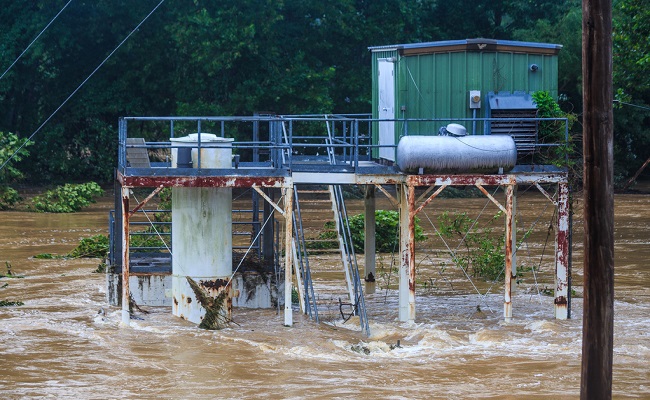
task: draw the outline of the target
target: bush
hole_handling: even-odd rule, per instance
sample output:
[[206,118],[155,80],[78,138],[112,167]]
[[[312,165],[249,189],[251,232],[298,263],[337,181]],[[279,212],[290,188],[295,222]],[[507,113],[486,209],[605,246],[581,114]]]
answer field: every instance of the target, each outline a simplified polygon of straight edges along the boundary
[[91,237],[82,239],[77,247],[72,250],[66,257],[73,258],[104,258],[108,255],[109,249],[109,240],[108,236],[99,234]]
[[496,280],[503,271],[505,263],[504,243],[505,239],[503,235],[493,233],[493,229],[490,225],[502,215],[500,211],[491,219],[490,224],[479,231],[470,229],[474,226],[475,220],[469,218],[465,212],[451,215],[446,211],[438,217],[439,231],[441,236],[447,238],[456,237],[460,239],[465,247],[465,251],[459,250],[455,253],[453,261],[464,270],[476,277],[482,277],[488,280]]
[[97,183],[92,182],[81,184],[66,184],[55,189],[47,192],[42,196],[36,196],[32,201],[32,205],[36,211],[42,212],[61,213],[69,213],[76,212],[94,202],[94,198],[103,194],[103,191]]
[[[399,249],[399,215],[398,211],[379,210],[375,210],[375,222],[376,252],[391,253]],[[355,252],[360,253],[364,253],[365,229],[365,219],[364,214],[358,214],[349,218],[348,222],[354,246]],[[415,240],[419,242],[427,239],[419,223],[419,218],[415,217]],[[335,239],[337,235],[335,231],[331,231],[323,233],[318,237],[321,239]],[[333,229],[334,225],[331,221],[325,225],[325,228]],[[338,246],[336,242],[332,242],[332,247]]]
[[10,187],[6,186],[0,186],[0,210],[4,211],[13,208],[21,199],[17,191]]

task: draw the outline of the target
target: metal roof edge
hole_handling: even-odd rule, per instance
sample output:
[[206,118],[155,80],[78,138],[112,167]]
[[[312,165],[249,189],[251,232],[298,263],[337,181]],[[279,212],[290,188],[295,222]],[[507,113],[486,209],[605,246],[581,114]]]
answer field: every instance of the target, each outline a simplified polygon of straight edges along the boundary
[[377,46],[371,46],[367,48],[372,52],[378,51],[401,50],[432,49],[448,47],[468,46],[476,45],[478,51],[488,46],[492,48],[496,47],[519,48],[523,49],[528,48],[543,49],[555,52],[558,52],[563,46],[559,44],[506,40],[479,38],[473,38],[475,39],[453,40],[416,43],[387,45]]

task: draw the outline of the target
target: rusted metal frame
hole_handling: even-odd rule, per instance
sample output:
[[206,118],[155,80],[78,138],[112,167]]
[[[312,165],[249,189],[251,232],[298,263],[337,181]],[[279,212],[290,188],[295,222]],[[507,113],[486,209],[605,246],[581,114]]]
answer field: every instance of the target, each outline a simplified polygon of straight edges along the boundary
[[277,211],[282,215],[285,216],[285,211],[283,210],[269,197],[257,186],[252,186],[252,188],[270,204]]
[[550,196],[550,194],[545,190],[544,190],[538,182],[536,182],[534,183],[538,190],[553,204],[557,207],[558,206],[558,202],[552,197],[556,197],[554,196]]
[[557,223],[555,239],[556,244],[555,259],[555,291],[554,295],[555,315],[556,319],[568,319],[569,287],[569,221],[569,215],[570,211],[569,202],[569,188],[567,183],[559,183],[558,188],[557,215]]
[[372,185],[365,185],[364,206],[364,255],[365,259],[364,270],[365,289],[367,294],[375,293],[376,287],[376,225],[376,214],[375,216],[376,206],[375,187]]
[[505,262],[504,309],[504,319],[509,322],[512,318],[512,292],[513,282],[516,282],[515,252],[516,240],[516,229],[514,217],[515,215],[515,195],[516,185],[506,185],[506,203],[505,212],[506,216],[505,227]]
[[290,180],[284,188],[284,204],[285,208],[284,212],[285,222],[285,273],[284,298],[285,302],[284,309],[284,326],[291,327],[293,322],[291,296],[292,292],[292,279],[293,257],[292,245],[293,241],[293,205],[294,191],[293,182]]
[[383,188],[383,186],[378,184],[375,184],[375,188],[376,187],[386,196],[393,206],[398,207],[399,207],[399,201]]
[[265,176],[261,177],[251,176],[126,176],[118,171],[117,178],[118,182],[123,186],[134,187],[157,187],[161,186],[168,187],[250,187],[254,186],[279,188],[283,186],[286,176]]
[[[415,210],[414,214],[417,214],[425,207],[436,197],[449,185],[445,184],[444,184],[438,188],[430,197]],[[415,205],[417,202],[416,200]]]
[[415,187],[410,185],[398,185],[399,195],[400,243],[399,291],[399,320],[403,322],[414,322],[415,318],[415,255],[414,251],[415,245],[414,233],[415,221]]
[[129,236],[129,221],[130,217],[129,208],[129,194],[130,188],[126,187],[121,187],[122,205],[122,229],[123,227],[122,241],[122,311],[121,315],[123,324],[128,325],[130,324],[130,313],[129,309],[130,301],[129,274],[130,265],[129,252],[130,239]]
[[162,185],[157,188],[141,202],[132,210],[131,211],[129,215],[129,219],[131,217],[139,210],[145,205],[157,194],[165,187]]
[[481,184],[479,185],[497,186],[514,183],[515,175],[409,175],[406,180],[407,184],[414,186],[440,186],[444,184],[455,186],[463,186]]
[[502,212],[507,213],[506,208],[497,201],[481,184],[475,182],[475,186],[491,201],[499,208]]
[[422,201],[435,187],[436,186],[429,186],[425,191],[426,192],[422,193],[418,198],[417,197],[416,204]]

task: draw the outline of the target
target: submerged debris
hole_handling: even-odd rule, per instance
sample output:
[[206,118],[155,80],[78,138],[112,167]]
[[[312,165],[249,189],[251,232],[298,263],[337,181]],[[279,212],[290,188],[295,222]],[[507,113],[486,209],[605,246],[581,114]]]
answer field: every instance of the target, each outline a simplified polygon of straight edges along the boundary
[[225,308],[226,304],[226,298],[228,294],[227,287],[215,297],[210,296],[207,291],[194,281],[191,277],[187,276],[186,278],[198,301],[205,310],[205,315],[199,325],[199,328],[210,330],[219,330],[225,328],[228,323],[233,322],[227,317]]
[[148,314],[149,312],[139,307],[133,298],[133,294],[131,293],[130,292],[129,299],[129,312],[131,319],[140,319],[142,318],[135,317],[134,314],[134,309],[143,314]]
[[351,346],[351,350],[358,353],[368,355],[370,354],[370,350],[368,347],[361,344],[356,344],[358,345],[353,345]]
[[0,300],[0,307],[16,306],[20,306],[24,305],[24,303],[20,301],[14,301],[4,300]]

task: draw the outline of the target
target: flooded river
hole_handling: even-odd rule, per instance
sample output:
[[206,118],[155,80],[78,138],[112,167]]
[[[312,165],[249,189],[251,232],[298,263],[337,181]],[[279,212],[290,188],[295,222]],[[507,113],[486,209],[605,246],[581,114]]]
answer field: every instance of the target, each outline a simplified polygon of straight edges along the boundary
[[[427,215],[419,216],[429,240],[418,244],[418,278],[415,325],[397,322],[397,295],[390,254],[378,257],[378,291],[367,298],[372,337],[364,337],[352,320],[344,324],[333,317],[319,325],[295,313],[293,328],[283,327],[283,316],[274,310],[234,310],[235,325],[221,331],[206,331],[171,315],[171,308],[150,308],[128,327],[120,325],[120,310],[106,305],[105,275],[93,272],[99,259],[41,260],[32,257],[40,253],[66,254],[83,238],[107,232],[107,213],[112,204],[108,198],[84,212],[70,215],[0,212],[0,273],[5,274],[5,261],[11,264],[13,273],[25,278],[0,278],[0,300],[22,301],[25,305],[0,308],[0,398],[148,399],[325,398],[379,398],[384,399],[431,398],[578,398],[580,382],[582,297],[573,299],[571,320],[553,320],[553,298],[542,294],[553,282],[553,234],[547,228],[554,212],[542,195],[527,193],[518,198],[519,228],[533,232],[518,250],[518,264],[536,268],[522,271],[522,280],[513,298],[514,321],[503,322],[503,285],[468,279],[446,261],[445,247],[427,226]],[[616,279],[614,373],[614,398],[650,398],[650,195],[621,195],[616,197]],[[337,286],[329,271],[339,268],[334,255],[312,256],[316,292]],[[459,209],[476,216],[486,205],[486,199],[435,200],[429,213],[431,218],[442,209]],[[573,267],[574,288],[578,297],[582,291],[582,227],[580,211],[576,212]],[[351,210],[362,210],[361,201],[350,203]],[[495,207],[489,203],[490,214],[494,215]]]

